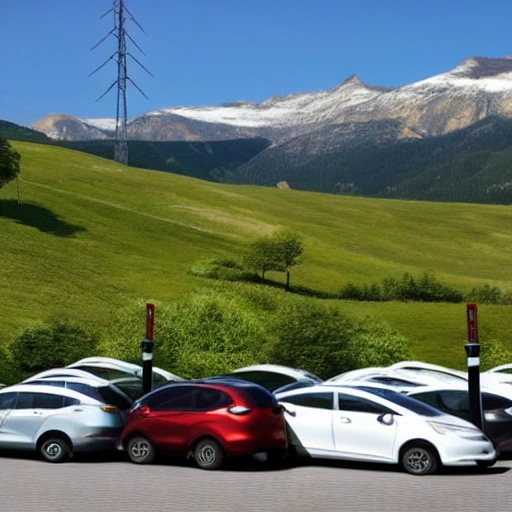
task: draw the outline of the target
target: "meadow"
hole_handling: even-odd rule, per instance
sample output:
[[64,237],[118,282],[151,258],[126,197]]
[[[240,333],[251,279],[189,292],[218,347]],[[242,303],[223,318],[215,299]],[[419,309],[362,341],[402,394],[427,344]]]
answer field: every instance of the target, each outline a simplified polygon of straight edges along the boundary
[[[442,282],[465,293],[487,283],[506,292],[512,291],[512,210],[510,206],[409,201],[342,196],[266,187],[219,184],[167,173],[129,167],[77,151],[35,143],[12,141],[11,146],[21,154],[21,179],[0,189],[0,344],[7,344],[24,329],[58,317],[89,324],[107,327],[109,312],[129,301],[168,302],[188,296],[196,290],[219,286],[218,282],[193,275],[190,270],[197,261],[213,258],[240,260],[252,240],[283,227],[301,234],[304,245],[303,262],[292,269],[291,285],[335,295],[346,283],[369,284],[407,272],[416,277],[428,271]],[[385,321],[410,340],[412,358],[464,369],[467,332],[465,304],[383,303],[329,300],[355,319],[370,315]],[[512,306],[479,305],[479,332],[483,351],[487,342],[498,341],[512,350]],[[270,272],[266,277],[283,284],[284,274]]]

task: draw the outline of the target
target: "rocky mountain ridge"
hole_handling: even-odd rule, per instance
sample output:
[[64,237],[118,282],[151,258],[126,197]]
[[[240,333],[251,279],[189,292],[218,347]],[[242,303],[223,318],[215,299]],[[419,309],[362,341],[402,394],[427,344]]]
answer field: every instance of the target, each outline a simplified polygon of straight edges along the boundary
[[[470,57],[450,71],[410,84],[395,88],[369,86],[354,74],[331,90],[275,96],[260,103],[238,102],[216,106],[198,106],[176,107],[153,110],[129,121],[127,128],[129,138],[135,140],[160,141],[200,141],[258,137],[268,137],[275,145],[323,128],[348,123],[352,124],[391,120],[397,120],[401,126],[397,138],[419,138],[442,135],[464,128],[489,116],[512,117],[512,57],[495,58]],[[80,119],[66,114],[52,114],[36,122],[32,127],[57,140],[84,140],[107,139],[114,137],[115,119]]]

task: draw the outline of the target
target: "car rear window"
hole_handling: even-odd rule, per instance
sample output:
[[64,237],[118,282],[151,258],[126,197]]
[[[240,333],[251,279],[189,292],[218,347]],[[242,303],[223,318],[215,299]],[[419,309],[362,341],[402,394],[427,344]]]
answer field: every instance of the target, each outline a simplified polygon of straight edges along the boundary
[[262,408],[273,407],[277,405],[277,401],[274,395],[267,390],[259,386],[254,386],[248,385],[246,386],[240,386],[239,391],[247,400],[252,406]]

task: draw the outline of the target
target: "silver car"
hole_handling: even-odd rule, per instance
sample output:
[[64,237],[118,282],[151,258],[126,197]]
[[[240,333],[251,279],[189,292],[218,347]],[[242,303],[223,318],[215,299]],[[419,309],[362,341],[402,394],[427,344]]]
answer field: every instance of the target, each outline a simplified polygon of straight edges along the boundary
[[123,428],[124,423],[118,408],[71,389],[38,384],[19,384],[0,389],[0,449],[38,451],[45,460],[52,462],[62,462],[67,460],[76,452],[86,452],[106,450],[115,450]]

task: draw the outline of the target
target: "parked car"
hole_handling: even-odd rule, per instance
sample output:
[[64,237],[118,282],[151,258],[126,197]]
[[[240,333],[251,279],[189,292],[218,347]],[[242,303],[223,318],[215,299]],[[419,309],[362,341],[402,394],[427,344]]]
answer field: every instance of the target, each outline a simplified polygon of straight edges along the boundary
[[[141,397],[143,393],[142,384],[143,367],[136,364],[123,361],[112,358],[96,356],[82,359],[67,366],[70,369],[79,369],[108,380],[123,391],[134,400]],[[152,387],[156,388],[171,382],[179,382],[187,380],[161,368],[154,366],[152,368]]]
[[400,361],[389,366],[389,370],[398,370],[410,372],[416,375],[438,380],[447,384],[466,384],[468,379],[467,372],[446,367],[439,365],[417,361]]
[[324,382],[321,378],[310,372],[303,370],[275,364],[256,364],[237,369],[226,375],[256,383],[275,393],[292,388],[306,387]]
[[[483,417],[483,430],[499,452],[512,452],[512,388],[507,394],[505,389],[497,390],[491,390],[491,388],[481,389]],[[470,421],[470,407],[468,387],[459,387],[438,385],[411,390],[408,395],[445,412]]]
[[481,378],[485,383],[489,378],[491,383],[495,384],[499,383],[508,384],[512,384],[512,363],[508,363],[490,369],[486,371],[481,373]]
[[133,400],[127,395],[113,384],[107,380],[96,377],[91,375],[91,377],[60,376],[36,377],[30,377],[21,382],[21,384],[36,384],[50,386],[61,387],[77,391],[93,398],[107,405],[112,405],[118,408],[124,417],[133,404]]
[[267,453],[273,458],[284,455],[287,445],[283,412],[272,393],[257,384],[229,379],[223,381],[219,379],[215,381],[204,380],[170,384],[157,389],[138,399],[129,414],[121,439],[121,448],[125,449],[133,462],[141,464],[152,463],[157,453],[166,452],[177,456],[192,457],[201,469],[218,469],[228,457]]
[[45,460],[52,462],[62,462],[68,460],[74,453],[107,450],[114,450],[122,432],[124,422],[118,409],[77,391],[59,387],[35,384],[19,384],[0,389],[0,449],[38,451]]
[[432,473],[442,466],[478,465],[484,467],[494,464],[498,455],[491,441],[477,428],[469,422],[442,412],[396,391],[376,386],[351,386],[331,385],[325,384],[281,393],[276,397],[286,411],[285,416],[288,427],[290,447],[299,455],[306,455],[311,457],[399,464],[410,474],[423,475]]
[[393,387],[398,391],[403,392],[419,387],[435,384],[439,382],[437,379],[427,376],[416,374],[405,370],[393,369],[386,367],[371,367],[348,371],[325,380],[325,384],[343,384],[351,382],[380,384]]

